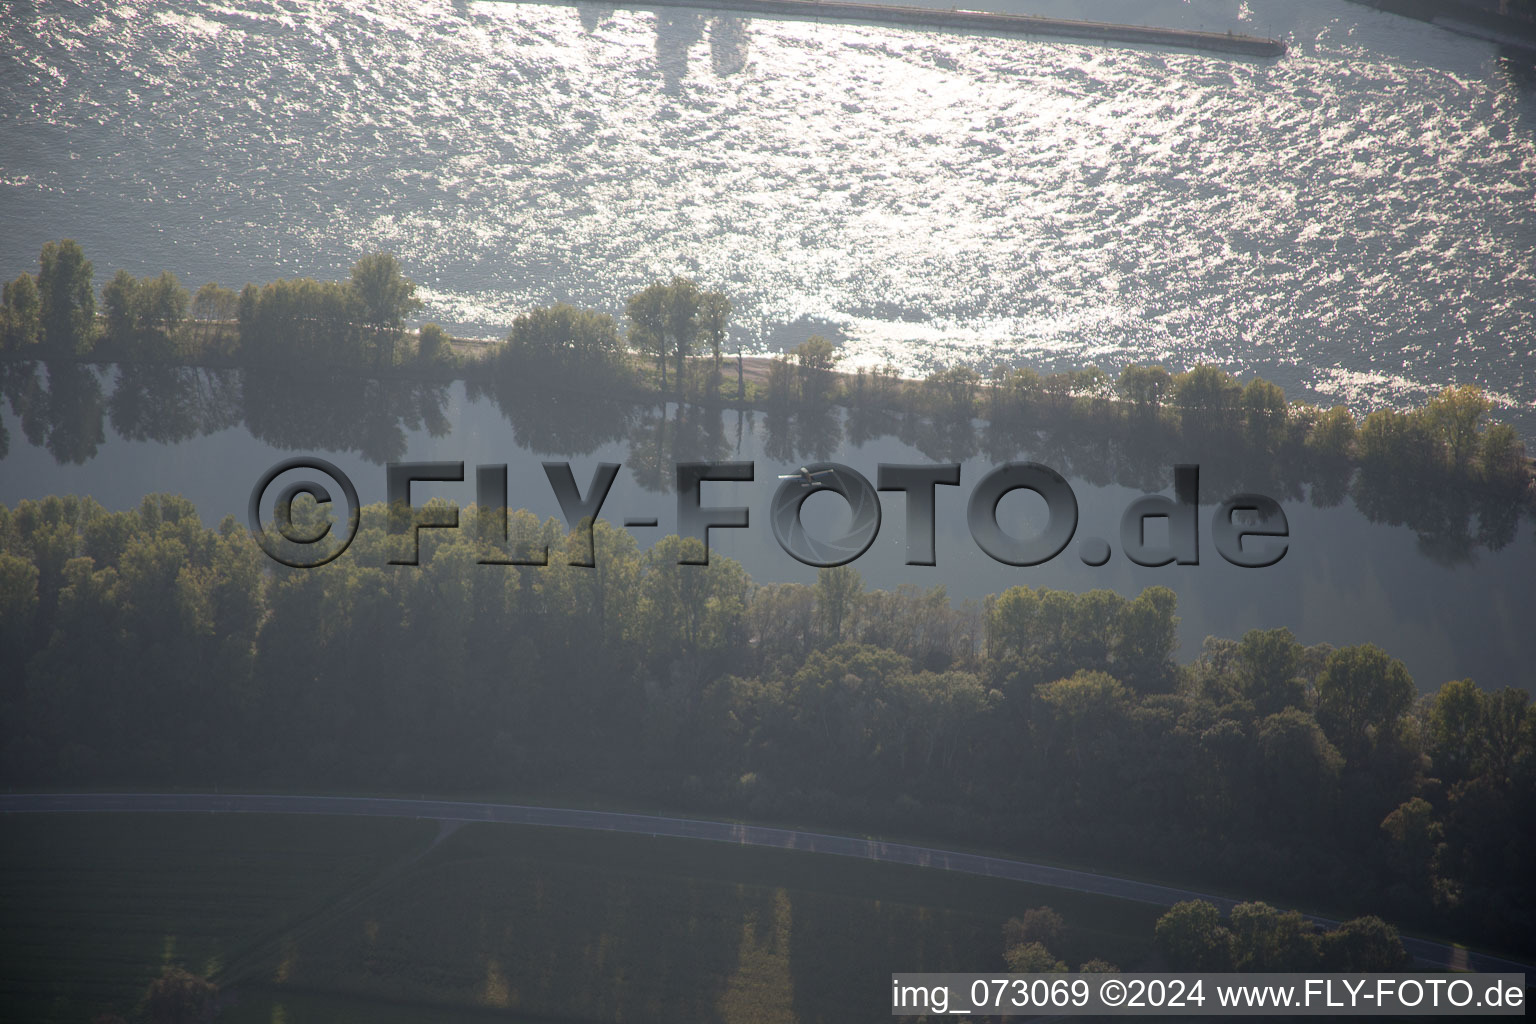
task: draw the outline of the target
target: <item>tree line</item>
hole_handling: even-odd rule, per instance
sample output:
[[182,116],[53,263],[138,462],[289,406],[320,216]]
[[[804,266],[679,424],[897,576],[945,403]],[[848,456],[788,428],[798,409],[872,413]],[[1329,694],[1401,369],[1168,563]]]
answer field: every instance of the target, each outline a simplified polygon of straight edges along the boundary
[[595,524],[595,569],[571,567],[585,540],[521,511],[510,518],[512,544],[552,552],[547,568],[479,565],[495,551],[471,529],[423,534],[422,568],[386,565],[404,538],[387,534],[385,509],[370,506],[348,557],[310,572],[275,568],[232,518],[208,530],[186,500],[159,495],[131,511],[109,513],[89,498],[57,497],[0,510],[0,762],[8,785],[274,786],[618,799],[691,812],[956,840],[1247,889],[1299,903],[1340,905],[1528,949],[1536,798],[1536,713],[1525,690],[1453,680],[1423,698],[1401,663],[1376,647],[1303,646],[1284,628],[1207,641],[1198,660],[1176,664],[1176,598],[1159,586],[1133,597],[1020,588],[954,608],[941,588],[868,591],[851,567],[823,570],[814,585],[754,583],[738,563],[715,554],[707,567],[678,565],[690,542],[671,536],[642,553],[628,531]]
[[[1210,901],[1198,899],[1179,902],[1158,918],[1153,935],[1156,961],[1136,968],[1204,972],[1319,972],[1356,973],[1406,971],[1413,964],[1396,929],[1376,915],[1364,915],[1327,929],[1295,910],[1282,911],[1262,901],[1239,902],[1225,915]],[[1083,951],[1093,940],[1049,906],[1040,906],[1009,919],[1003,927],[1003,964],[1014,973],[1065,973],[1071,968],[1053,950],[1074,947]],[[1121,967],[1096,956],[1077,960],[1079,973],[1118,973]]]
[[0,292],[0,349],[14,357],[169,362],[207,360],[283,366],[299,371],[336,367],[382,369],[407,358],[430,364],[451,358],[445,331],[429,323],[418,330],[413,353],[406,352],[405,318],[423,308],[414,283],[404,277],[396,257],[377,252],[358,259],[345,282],[301,278],[246,285],[238,292],[208,281],[193,296],[171,271],[140,279],[121,269],[103,286],[98,307],[94,285],[94,266],[74,240],[66,239],[43,246],[36,275],[24,271]]
[[0,301],[0,350],[16,357],[191,361],[283,368],[300,375],[323,369],[378,373],[404,364],[483,382],[535,379],[555,389],[592,388],[638,400],[659,393],[688,399],[760,404],[781,415],[792,409],[810,420],[838,403],[864,421],[894,418],[926,426],[925,445],[947,461],[965,457],[987,442],[973,422],[985,417],[988,431],[1005,437],[1063,420],[1083,420],[1125,436],[1208,441],[1245,456],[1360,465],[1381,475],[1443,477],[1508,493],[1515,501],[1536,502],[1536,490],[1523,442],[1512,426],[1490,420],[1491,402],[1476,386],[1447,387],[1417,409],[1378,409],[1361,417],[1342,404],[1326,409],[1287,398],[1282,388],[1258,377],[1243,385],[1218,365],[1200,364],[1176,374],[1159,365],[1128,365],[1115,377],[1096,367],[1050,374],[999,364],[985,376],[967,365],[937,370],[921,381],[901,381],[889,367],[838,375],[836,345],[817,335],[770,363],[766,381],[747,382],[739,355],[735,382],[720,372],[733,309],[729,297],[682,276],[649,284],[625,300],[625,331],[611,314],[560,303],[519,313],[504,341],[471,358],[462,356],[439,325],[423,324],[412,339],[403,324],[423,306],[394,256],[378,252],[358,260],[345,283],[303,278],[245,285],[238,293],[209,281],[192,297],[171,272],[141,279],[119,270],[104,288],[98,317],[91,262],[72,239],[44,245],[37,274],[24,273],[5,285]]
[[1360,418],[1344,404],[1323,409],[1304,401],[1289,401],[1281,387],[1258,377],[1244,385],[1217,365],[1199,364],[1182,373],[1172,373],[1159,365],[1131,364],[1114,379],[1096,367],[1045,375],[1028,368],[997,366],[988,378],[965,366],[937,371],[921,382],[899,382],[889,372],[860,371],[844,382],[837,397],[853,406],[893,407],[939,422],[955,423],[983,417],[994,431],[1027,427],[1044,419],[1072,415],[1101,423],[1114,423],[1127,433],[1153,432],[1163,439],[1219,440],[1224,447],[1267,458],[1307,457],[1317,462],[1355,462],[1382,472],[1444,475],[1521,493],[1531,480],[1524,444],[1512,425],[1489,420],[1492,404],[1476,385],[1446,387],[1420,407],[1408,410],[1379,409]]

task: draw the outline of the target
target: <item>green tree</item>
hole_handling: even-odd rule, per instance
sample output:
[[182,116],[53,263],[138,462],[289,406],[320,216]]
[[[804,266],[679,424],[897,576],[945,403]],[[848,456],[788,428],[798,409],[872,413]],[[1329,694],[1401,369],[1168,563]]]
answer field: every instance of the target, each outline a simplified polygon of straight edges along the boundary
[[167,271],[154,278],[136,279],[126,271],[120,269],[102,290],[102,305],[107,325],[107,336],[124,354],[164,359],[175,351],[175,340],[186,318],[189,296],[174,275]]
[[1115,392],[1116,384],[1105,371],[1093,364],[1077,372],[1076,389],[1078,394],[1089,399],[1092,408],[1096,414],[1102,413],[1107,407],[1108,402]]
[[239,308],[239,294],[232,290],[220,286],[215,282],[206,282],[193,296],[190,311],[194,324],[192,340],[195,345],[206,346],[216,330],[221,343],[217,350],[220,355],[233,356],[232,336],[223,325],[237,320]]
[[1262,902],[1248,902],[1235,906],[1230,915],[1235,970],[1245,972],[1301,972],[1316,969],[1320,958],[1320,947],[1315,926],[1297,911],[1281,912]]
[[1098,817],[1108,803],[1116,799],[1123,784],[1120,775],[1126,720],[1135,701],[1127,687],[1104,672],[1081,670],[1070,677],[1037,687],[1034,717],[1041,736],[1040,756],[1055,766],[1056,798],[1073,818]]
[[1285,436],[1288,411],[1285,395],[1281,388],[1261,378],[1254,378],[1242,392],[1241,401],[1245,425],[1250,442],[1261,448],[1268,450],[1274,449]]
[[1009,589],[989,600],[986,621],[986,642],[989,656],[1026,655],[1034,645],[1041,603],[1039,591],[1027,586],[1017,586]]
[[1450,466],[1454,471],[1463,472],[1479,449],[1479,430],[1481,422],[1489,407],[1489,402],[1481,390],[1472,384],[1459,387],[1447,387],[1430,400],[1425,410],[1425,415],[1431,428],[1445,448]]
[[1367,644],[1337,650],[1330,655],[1316,682],[1319,722],[1352,762],[1369,750],[1372,738],[1383,728],[1390,728],[1412,703],[1415,693],[1413,681],[1401,661],[1391,657],[1374,645]]
[[[971,417],[975,415],[975,390],[980,378],[973,368],[961,365],[933,371],[923,382],[923,394],[927,406],[936,417],[952,419],[957,418],[968,423]],[[828,360],[827,369],[832,364]]]
[[890,692],[895,679],[910,670],[910,662],[896,652],[872,646],[845,642],[828,648],[820,647],[813,650],[789,682],[789,694],[801,751],[809,758],[844,769],[868,771],[869,757],[878,744],[879,728],[901,722],[882,721],[880,708]]
[[709,565],[679,564],[683,558],[703,558],[703,544],[695,538],[683,538],[672,535],[658,542],[647,554],[638,593],[641,628],[647,649],[655,658],[666,659],[722,648],[744,635],[747,595],[750,582],[740,564],[715,552],[709,555]]
[[1421,412],[1404,413],[1389,409],[1380,409],[1369,414],[1359,426],[1356,443],[1359,456],[1364,463],[1397,472],[1420,472],[1440,464],[1437,449],[1438,441]]
[[1245,634],[1238,646],[1238,682],[1240,691],[1245,698],[1252,702],[1260,715],[1267,716],[1302,704],[1305,696],[1304,685],[1298,677],[1302,648],[1288,628],[1269,630],[1252,630]]
[[699,315],[700,329],[710,347],[715,371],[718,372],[720,367],[722,346],[727,335],[729,323],[732,312],[732,305],[727,295],[717,291],[707,291],[700,296]]
[[424,363],[431,363],[451,360],[453,355],[447,334],[442,327],[434,323],[425,323],[418,329],[417,356],[418,360]]
[[39,571],[33,562],[6,551],[0,551],[0,670],[13,678],[19,678],[23,660],[31,642],[34,619],[39,603],[38,587]]
[[666,359],[669,352],[668,339],[669,286],[662,282],[655,282],[629,297],[626,307],[626,316],[630,324],[628,335],[630,347],[656,357],[661,389],[667,388]]
[[370,331],[376,364],[381,365],[393,362],[395,350],[406,317],[422,308],[423,304],[416,296],[416,285],[403,276],[399,262],[392,254],[374,253],[360,258],[353,266],[348,286],[359,307],[362,322]]
[[1421,797],[1413,797],[1401,804],[1383,819],[1380,827],[1390,841],[1395,872],[1408,886],[1410,891],[1425,895],[1432,892],[1436,868],[1445,846],[1443,825],[1435,820],[1432,806]]
[[1128,707],[1132,697],[1124,685],[1105,672],[1082,670],[1065,679],[1041,686],[1037,692],[1040,702],[1075,728],[1104,720],[1107,713],[1119,712]]
[[702,295],[694,281],[682,276],[675,276],[667,287],[666,324],[676,362],[676,381],[680,392],[686,388],[686,361],[694,351],[700,328],[699,316]]
[[1257,734],[1257,795],[1273,817],[1295,830],[1309,833],[1319,830],[1327,821],[1335,805],[1344,759],[1311,715],[1298,708],[1288,708],[1261,721]]
[[1038,372],[1026,367],[1009,370],[1000,366],[992,390],[990,417],[996,423],[1017,422],[1028,408],[1038,401],[1043,391],[1043,384]]
[[813,335],[791,352],[798,366],[802,396],[809,401],[821,401],[825,396],[831,371],[836,361],[836,351],[831,341],[819,335]]
[[1120,968],[1116,965],[1100,958],[1094,958],[1083,962],[1078,967],[1079,973],[1090,974],[1120,974]]
[[92,265],[74,239],[46,243],[42,249],[37,283],[40,295],[40,312],[43,341],[54,352],[66,354],[83,354],[89,351],[95,340],[95,303]]
[[102,308],[105,319],[108,339],[119,346],[128,345],[136,338],[140,329],[140,314],[139,281],[128,271],[119,269],[102,290]]
[[247,285],[237,304],[241,350],[251,362],[294,369],[333,366],[357,366],[363,359],[363,340],[356,326],[359,315],[358,296],[351,286],[305,278],[275,280],[258,289]]
[[1510,685],[1487,695],[1484,719],[1487,738],[1487,761],[1483,772],[1500,780],[1508,780],[1516,786],[1532,787],[1536,782],[1536,709],[1531,704],[1531,695],[1525,690]]
[[759,586],[753,592],[749,610],[750,632],[762,663],[771,665],[781,658],[792,664],[800,664],[809,653],[815,640],[815,625],[817,614],[816,588],[800,584],[768,584]]
[[1225,426],[1229,423],[1242,395],[1242,389],[1232,377],[1219,367],[1208,364],[1199,364],[1188,371],[1175,377],[1173,383],[1176,400],[1182,411],[1185,426],[1211,429]]
[[1132,364],[1123,369],[1116,384],[1116,389],[1122,398],[1131,403],[1139,414],[1156,416],[1164,399],[1171,389],[1173,379],[1166,369],[1160,365],[1143,366]]
[[262,290],[253,283],[246,283],[238,293],[235,315],[240,338],[243,344],[247,337],[256,331],[259,317],[259,310]]
[[185,321],[190,300],[189,294],[174,274],[168,271],[164,271],[154,279],[144,279],[141,283],[141,314],[145,327],[159,332],[168,346]]
[[1479,457],[1483,478],[1496,485],[1516,489],[1526,486],[1530,478],[1524,446],[1513,426],[1502,423],[1492,423],[1483,433]]
[[15,280],[5,283],[0,294],[0,351],[16,351],[26,349],[39,343],[42,338],[41,300],[35,279],[24,271]]
[[1141,693],[1163,692],[1171,688],[1177,670],[1174,662],[1178,623],[1176,594],[1168,587],[1154,586],[1145,589],[1134,599],[1124,605],[1116,619],[1111,658],[1116,674]]
[[1061,915],[1048,905],[1027,910],[1022,916],[1010,918],[1004,925],[1005,948],[1036,942],[1048,946],[1059,943],[1065,933],[1065,923]]
[[926,778],[937,770],[952,778],[973,747],[981,728],[996,705],[998,694],[987,689],[972,673],[960,671],[898,673],[891,681],[884,696],[886,726],[876,744],[881,753],[896,751],[901,770],[913,769]]
[[1447,782],[1455,782],[1480,774],[1487,752],[1487,736],[1485,725],[1487,702],[1482,690],[1470,678],[1446,682],[1430,701],[1428,719],[1429,750],[1436,773]]
[[1323,969],[1328,971],[1354,973],[1387,972],[1406,970],[1412,962],[1396,930],[1378,917],[1366,916],[1347,921],[1337,929],[1324,935],[1322,941]]
[[1065,962],[1055,957],[1043,943],[1032,942],[1012,946],[1005,951],[1004,958],[1009,970],[1015,973],[1066,973],[1069,969]]
[[1221,922],[1221,916],[1216,906],[1205,900],[1193,900],[1177,903],[1158,919],[1154,932],[1154,943],[1174,970],[1230,972],[1233,962],[1233,935]]
[[1354,418],[1348,407],[1336,406],[1319,415],[1307,437],[1307,444],[1314,452],[1327,458],[1344,459],[1353,455],[1357,426]]
[[863,577],[850,565],[819,569],[815,586],[816,604],[816,613],[821,634],[831,643],[841,642],[844,638],[844,628],[856,613],[864,590]]
[[623,362],[616,324],[611,316],[561,303],[548,307],[536,308],[518,316],[507,339],[506,354],[513,359],[592,378],[618,372]]
[[191,305],[191,316],[204,326],[199,335],[199,340],[205,339],[207,328],[214,323],[235,320],[238,312],[239,295],[230,289],[223,288],[216,282],[210,281],[201,286],[193,297]]

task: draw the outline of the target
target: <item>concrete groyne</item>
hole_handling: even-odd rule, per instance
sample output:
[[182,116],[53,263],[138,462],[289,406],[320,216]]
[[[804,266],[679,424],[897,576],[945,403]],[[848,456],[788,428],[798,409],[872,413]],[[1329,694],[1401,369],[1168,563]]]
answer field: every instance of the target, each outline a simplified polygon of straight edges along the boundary
[[1282,40],[1235,34],[1061,19],[1041,16],[849,2],[842,0],[616,0],[605,0],[599,6],[649,9],[686,8],[748,14],[773,18],[825,20],[856,23],[885,24],[1014,35],[1061,38],[1122,44],[1163,46],[1257,57],[1279,57],[1288,49]]

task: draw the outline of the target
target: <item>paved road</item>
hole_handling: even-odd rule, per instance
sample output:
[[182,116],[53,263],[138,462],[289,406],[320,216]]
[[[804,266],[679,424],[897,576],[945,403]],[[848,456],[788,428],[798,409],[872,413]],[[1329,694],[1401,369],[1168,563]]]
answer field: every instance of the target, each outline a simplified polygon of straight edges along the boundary
[[[104,812],[304,814],[412,818],[454,822],[482,822],[571,828],[723,842],[852,857],[867,860],[954,871],[1162,906],[1190,899],[1205,899],[1227,911],[1239,901],[1221,896],[1088,872],[991,856],[844,836],[728,822],[579,809],[438,800],[296,795],[136,794],[0,794],[0,813],[100,813]],[[1423,967],[1467,969],[1482,972],[1527,972],[1531,966],[1422,939],[1403,937],[1406,948]],[[1313,917],[1317,923],[1330,927],[1338,922]]]

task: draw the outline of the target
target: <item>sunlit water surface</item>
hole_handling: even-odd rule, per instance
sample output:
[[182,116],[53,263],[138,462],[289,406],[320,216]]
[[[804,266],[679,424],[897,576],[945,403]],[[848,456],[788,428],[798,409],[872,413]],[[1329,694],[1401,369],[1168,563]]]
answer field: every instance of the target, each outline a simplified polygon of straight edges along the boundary
[[69,4],[7,3],[0,34],[0,269],[7,278],[32,265],[44,240],[73,235],[96,261],[98,284],[118,268],[234,284],[291,275],[341,276],[361,252],[392,249],[423,288],[427,317],[472,334],[502,334],[518,310],[560,298],[620,313],[624,296],[649,280],[681,271],[728,292],[738,311],[731,346],[755,351],[795,343],[814,330],[839,336],[847,364],[892,364],[910,373],[959,362],[1070,366],[1160,360],[1176,369],[1205,358],[1325,400],[1402,405],[1450,382],[1483,385],[1528,438],[1536,438],[1536,125],[1530,75],[1491,45],[1335,0],[1284,3],[1030,4],[1031,11],[1282,35],[1293,48],[1278,61],[857,26],[522,4],[375,0]]

